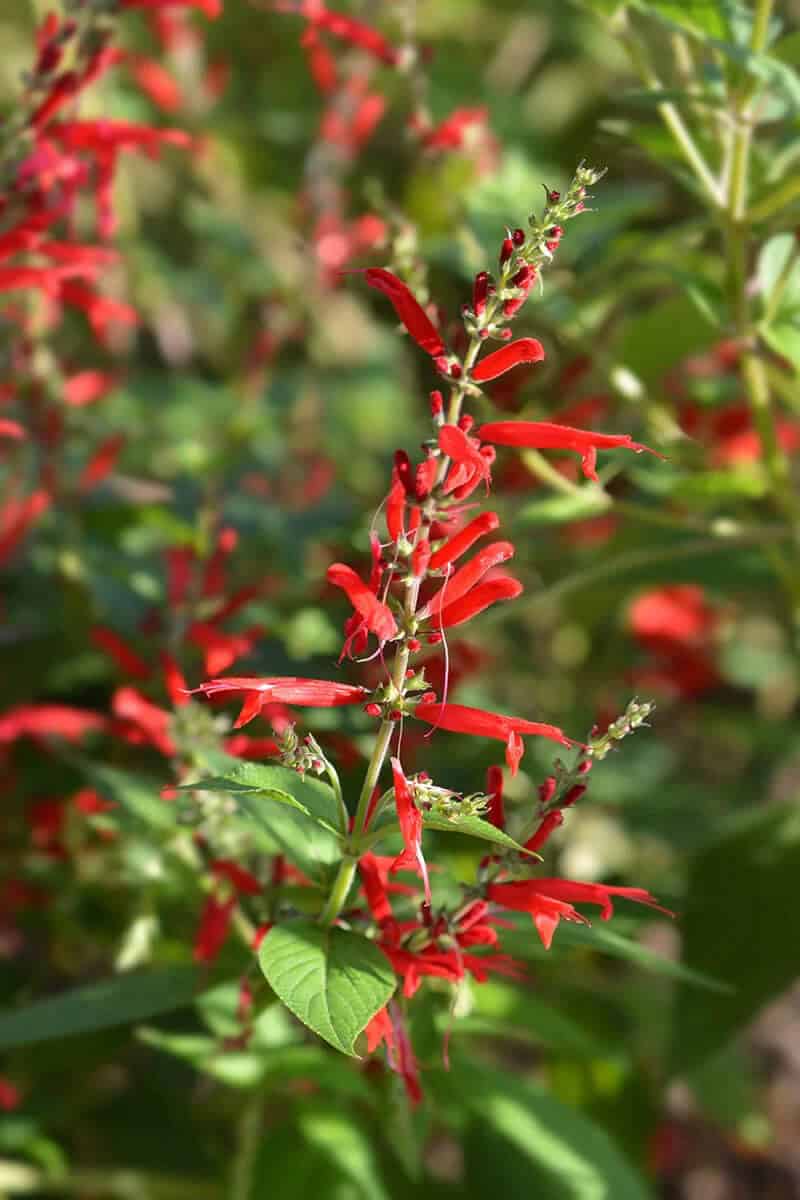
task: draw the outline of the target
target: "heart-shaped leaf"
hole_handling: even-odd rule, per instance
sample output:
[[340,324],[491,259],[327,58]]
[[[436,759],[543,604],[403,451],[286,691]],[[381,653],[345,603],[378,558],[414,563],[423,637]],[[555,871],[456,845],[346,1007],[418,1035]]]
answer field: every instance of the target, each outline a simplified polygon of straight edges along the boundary
[[355,1055],[354,1042],[374,1015],[387,1003],[396,986],[396,980],[389,962],[375,944],[364,937],[338,928],[324,927],[307,920],[295,920],[274,927],[263,941],[259,954],[260,965],[268,982],[282,1002],[306,1025],[337,1049],[349,1055]]

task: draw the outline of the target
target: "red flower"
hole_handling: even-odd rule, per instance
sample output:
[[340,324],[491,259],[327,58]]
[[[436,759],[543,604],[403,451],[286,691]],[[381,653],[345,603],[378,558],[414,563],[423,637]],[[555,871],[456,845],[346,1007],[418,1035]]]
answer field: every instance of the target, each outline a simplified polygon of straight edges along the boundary
[[514,911],[529,912],[545,948],[550,948],[554,932],[560,919],[589,925],[588,920],[574,908],[572,902],[596,904],[601,907],[601,919],[607,921],[613,914],[612,897],[618,896],[646,905],[670,916],[675,914],[660,906],[649,892],[640,888],[618,887],[553,878],[490,884],[487,890],[488,900]]
[[229,882],[237,894],[258,895],[262,892],[262,886],[252,874],[232,861],[219,859],[211,863],[211,870],[216,879],[223,879]]
[[480,482],[485,482],[487,492],[491,481],[491,465],[495,455],[490,447],[481,447],[478,438],[470,437],[457,425],[444,425],[439,429],[438,440],[439,448],[455,465],[448,473],[444,489],[445,495],[455,492],[458,499],[464,498],[471,493]]
[[361,579],[353,569],[343,563],[334,563],[327,569],[327,578],[329,582],[345,591],[359,618],[348,631],[349,635],[342,653],[342,657],[348,652],[351,642],[362,634],[373,632],[381,644],[396,637],[398,631],[394,617],[386,604],[379,600],[374,590]]
[[21,1101],[19,1089],[5,1077],[0,1077],[0,1110],[7,1111],[12,1111],[18,1107]]
[[64,383],[63,398],[68,405],[75,407],[82,407],[101,399],[116,386],[117,377],[97,370],[86,370],[68,378]]
[[96,486],[110,475],[113,471],[126,442],[125,436],[121,434],[115,434],[103,441],[91,457],[81,472],[77,482],[77,487],[80,492],[85,492]]
[[13,742],[24,736],[35,738],[60,737],[68,741],[77,742],[88,732],[104,730],[107,726],[107,721],[102,715],[93,712],[58,704],[20,705],[6,712],[0,719],[0,744]]
[[380,268],[367,268],[363,272],[367,283],[387,296],[401,322],[420,347],[434,358],[445,353],[445,345],[438,331],[410,290],[401,280],[390,271]]
[[225,677],[205,682],[193,690],[191,694],[199,692],[208,697],[227,692],[245,692],[246,700],[233,728],[239,728],[255,718],[265,705],[274,702],[313,707],[332,707],[360,703],[367,691],[362,687],[327,681],[294,677]]
[[441,612],[444,607],[452,604],[471,591],[488,571],[511,558],[515,552],[513,544],[507,541],[499,541],[486,546],[468,563],[459,569],[425,605],[418,615],[423,618]]
[[27,434],[24,428],[15,421],[8,419],[0,419],[0,437],[7,437],[16,440],[23,440],[27,438]]
[[447,604],[438,615],[438,627],[442,629],[455,627],[464,623],[499,601],[515,599],[523,592],[523,585],[515,578],[508,576],[498,576],[474,588],[460,599],[451,604]]
[[558,449],[574,451],[581,455],[581,466],[586,477],[599,483],[595,468],[598,449],[627,448],[639,453],[645,451],[661,458],[665,457],[645,445],[633,442],[629,435],[612,435],[577,429],[568,426],[545,422],[501,421],[486,424],[477,432],[483,440],[495,444],[536,449]]
[[204,905],[194,943],[194,957],[197,962],[210,963],[216,959],[227,937],[231,922],[233,910],[236,904],[235,895],[221,902],[215,895],[210,895]]
[[94,626],[90,632],[90,639],[92,643],[111,657],[117,664],[123,672],[136,679],[147,679],[151,673],[150,667],[110,628],[103,626]]
[[431,896],[428,872],[421,846],[423,825],[422,816],[414,801],[413,795],[398,758],[390,759],[394,781],[395,803],[400,827],[404,842],[404,851],[395,859],[392,870],[408,867],[419,871],[423,881],[426,903],[430,906]]
[[222,12],[222,0],[121,0],[121,8],[126,9],[137,9],[154,10],[174,8],[183,6],[197,9],[210,19],[217,19]]
[[538,340],[531,338],[520,338],[493,352],[480,361],[472,370],[471,377],[475,382],[486,382],[494,379],[516,366],[525,363],[536,363],[543,360],[545,356],[544,349]]
[[450,537],[432,554],[429,565],[431,570],[442,569],[466,553],[476,541],[486,534],[498,528],[499,524],[498,514],[493,512],[484,512],[470,522],[459,532]]
[[437,728],[506,741],[506,762],[515,775],[524,750],[522,735],[540,736],[554,740],[568,747],[574,743],[557,727],[456,704],[420,702],[415,709],[415,716]]

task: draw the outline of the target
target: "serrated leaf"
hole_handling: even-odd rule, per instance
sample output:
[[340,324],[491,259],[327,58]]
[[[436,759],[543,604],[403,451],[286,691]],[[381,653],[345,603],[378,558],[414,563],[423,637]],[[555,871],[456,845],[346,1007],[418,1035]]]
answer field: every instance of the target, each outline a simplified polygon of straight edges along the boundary
[[793,804],[772,804],[740,819],[712,844],[698,853],[690,863],[688,893],[681,920],[685,959],[729,983],[730,993],[715,999],[712,1014],[706,999],[682,987],[677,994],[673,1020],[672,1066],[677,1072],[698,1065],[723,1048],[760,1008],[789,986],[797,974],[795,958],[785,949],[800,942],[800,912],[795,901],[800,864],[800,814]]
[[375,944],[364,937],[338,928],[324,927],[309,921],[297,920],[274,927],[263,941],[259,954],[260,965],[267,980],[279,998],[304,1024],[343,1053],[355,1056],[354,1043],[369,1021],[388,1001],[396,987],[394,973],[388,961]]
[[447,833],[458,833],[486,841],[509,850],[513,850],[535,859],[541,857],[526,849],[502,830],[485,820],[475,815],[468,815],[449,817],[435,812],[423,812],[423,827]]
[[173,1011],[191,1002],[204,977],[197,968],[188,966],[172,966],[143,971],[127,972],[103,982],[72,990],[0,1016],[0,1048],[5,1049],[104,1029],[150,1018],[159,1013]]
[[255,827],[277,852],[283,853],[315,882],[325,882],[329,870],[340,858],[340,834],[337,827],[338,807],[332,787],[313,777],[303,777],[283,766],[240,762],[230,759],[230,766],[223,762],[224,773],[183,786],[190,788],[228,792],[236,801],[238,815],[247,823]]

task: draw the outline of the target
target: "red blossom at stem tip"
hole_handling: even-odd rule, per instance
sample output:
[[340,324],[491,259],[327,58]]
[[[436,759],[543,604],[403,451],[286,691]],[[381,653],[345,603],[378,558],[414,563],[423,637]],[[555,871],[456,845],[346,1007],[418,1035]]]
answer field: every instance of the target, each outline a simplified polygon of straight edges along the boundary
[[224,677],[205,682],[190,692],[211,696],[228,692],[245,692],[246,698],[239,716],[234,724],[234,728],[240,728],[256,717],[265,704],[274,702],[313,707],[333,707],[360,703],[366,693],[365,688],[330,681],[292,677]]
[[607,922],[613,914],[612,897],[620,897],[652,907],[669,916],[675,916],[672,912],[658,904],[654,897],[645,889],[613,886],[554,878],[543,878],[490,884],[487,890],[487,899],[510,910],[530,913],[545,949],[550,948],[554,932],[560,919],[589,925],[588,920],[574,908],[572,902],[596,904],[601,908],[601,919]]
[[431,896],[428,872],[421,846],[423,824],[422,815],[415,803],[411,789],[402,769],[399,759],[393,757],[390,761],[393,775],[396,810],[404,843],[404,850],[393,862],[392,870],[411,868],[419,871],[423,881],[426,903],[430,906]]
[[597,451],[601,449],[626,448],[638,453],[647,452],[661,458],[665,457],[645,445],[633,441],[629,435],[617,435],[603,434],[548,422],[500,421],[483,425],[478,431],[480,438],[493,444],[532,449],[557,449],[573,451],[581,455],[581,466],[585,476],[597,482],[596,465]]
[[538,340],[531,338],[520,338],[486,356],[471,370],[471,376],[474,381],[479,383],[491,381],[514,367],[525,363],[532,364],[543,360],[545,356],[544,349]]
[[506,761],[512,774],[516,774],[524,749],[522,735],[541,736],[568,746],[575,744],[560,729],[552,725],[534,722],[457,704],[433,702],[420,702],[414,712],[415,716],[437,728],[500,740],[506,742]]
[[367,283],[387,296],[401,322],[418,345],[430,355],[436,357],[446,353],[445,345],[438,331],[409,288],[393,273],[383,268],[368,268],[362,271]]

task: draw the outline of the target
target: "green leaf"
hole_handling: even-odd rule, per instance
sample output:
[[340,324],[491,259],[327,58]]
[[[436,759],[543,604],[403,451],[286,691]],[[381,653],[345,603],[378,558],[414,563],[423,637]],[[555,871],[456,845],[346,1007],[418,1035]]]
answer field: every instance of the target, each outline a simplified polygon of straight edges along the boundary
[[173,1011],[191,1002],[205,977],[197,968],[186,966],[174,966],[125,973],[103,982],[72,990],[0,1016],[0,1048],[5,1049],[85,1033],[147,1019],[159,1013]]
[[268,982],[283,1003],[306,1025],[337,1049],[354,1056],[354,1043],[369,1021],[386,1003],[395,989],[396,981],[390,964],[374,943],[359,935],[336,928],[323,927],[307,920],[296,920],[273,928],[264,940],[259,953],[260,965]]
[[797,371],[800,372],[800,320],[796,323],[785,322],[776,323],[762,329],[763,336],[773,350],[783,357],[790,361]]
[[545,951],[530,924],[526,921],[519,929],[504,931],[502,935],[503,948],[516,957],[543,959],[566,953],[573,954],[578,947],[584,947],[627,961],[638,968],[683,982],[691,986],[719,993],[726,993],[731,990],[728,984],[701,970],[697,970],[658,954],[640,943],[613,930],[594,924],[590,926],[560,924],[550,951]]
[[458,833],[486,841],[509,850],[513,850],[535,859],[541,859],[537,854],[527,850],[507,834],[489,822],[475,815],[449,816],[433,812],[424,812],[423,817],[424,827],[442,832]]
[[[781,233],[772,237],[765,243],[760,252],[757,265],[757,277],[762,298],[767,302],[778,280],[796,249],[796,239],[794,233]],[[796,314],[800,308],[800,257],[791,269],[775,318],[774,323],[779,324],[790,319],[790,314]]]
[[676,1072],[699,1064],[722,1048],[768,1002],[788,987],[797,974],[796,960],[785,948],[800,943],[800,911],[795,900],[800,869],[800,812],[793,805],[773,804],[746,816],[695,857],[690,864],[688,894],[681,920],[685,960],[729,983],[731,993],[714,998],[712,1007],[706,998],[682,986],[675,999],[671,1058]]
[[340,836],[337,828],[338,808],[333,788],[311,776],[302,777],[289,768],[230,760],[229,766],[225,762],[223,773],[185,786],[202,790],[227,792],[236,800],[238,815],[259,831],[277,852],[282,852],[310,878],[319,883],[326,882],[329,871],[340,858]]
[[730,31],[726,14],[726,5],[720,0],[637,0],[636,7],[642,11],[662,18],[696,35],[723,38],[729,37]]
[[714,323],[695,310],[691,320],[687,319],[686,299],[680,294],[648,308],[627,322],[618,361],[642,380],[655,382],[674,365],[688,356],[705,348],[719,335]]
[[182,786],[184,790],[222,791],[234,796],[262,796],[294,808],[315,820],[325,828],[337,833],[336,819],[338,810],[332,788],[313,776],[301,776],[295,771],[282,766],[239,761],[222,775],[203,779]]
[[563,1105],[548,1091],[503,1072],[455,1060],[449,1075],[439,1074],[440,1088],[458,1109],[465,1107],[475,1120],[467,1128],[463,1142],[466,1156],[465,1175],[470,1183],[470,1195],[482,1196],[502,1178],[504,1193],[510,1196],[536,1196],[537,1200],[653,1200],[646,1182],[616,1148],[605,1131],[586,1117]]

